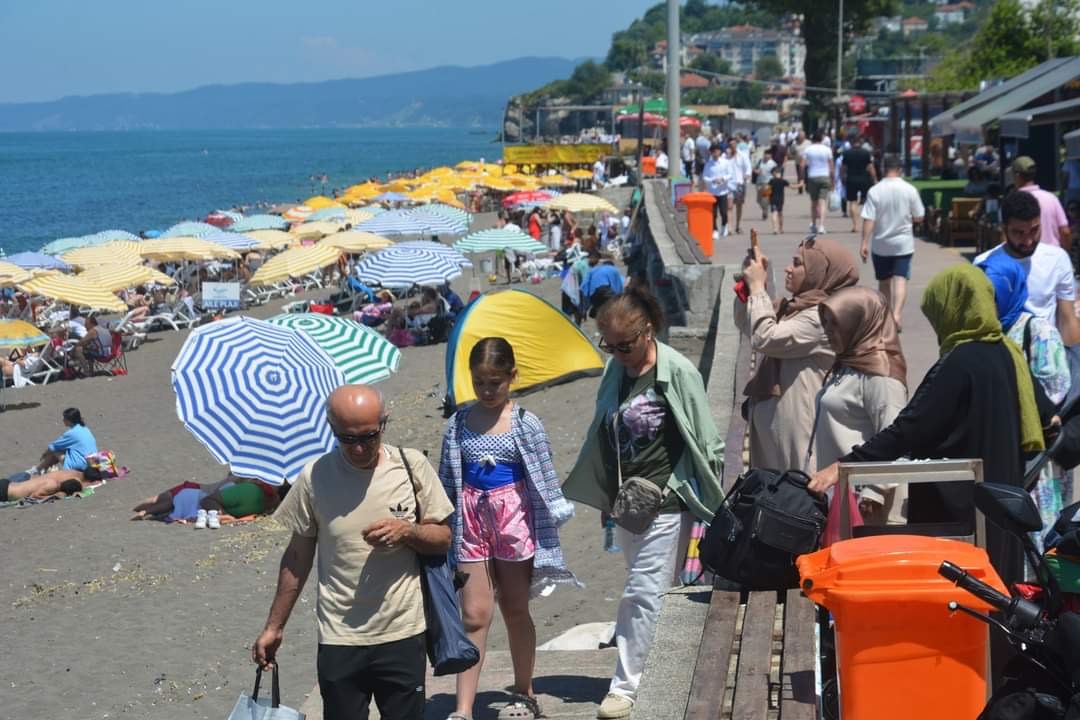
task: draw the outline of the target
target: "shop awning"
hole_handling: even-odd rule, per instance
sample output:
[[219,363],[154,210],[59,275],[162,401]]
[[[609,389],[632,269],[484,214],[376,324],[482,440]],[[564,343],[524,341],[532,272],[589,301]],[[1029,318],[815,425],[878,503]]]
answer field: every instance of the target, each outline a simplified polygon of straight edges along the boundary
[[1008,137],[1027,139],[1031,127],[1035,126],[1052,124],[1060,122],[1070,122],[1080,120],[1080,97],[1071,100],[1040,106],[1006,114],[1000,118],[1001,135]]
[[1047,93],[1080,76],[1080,57],[1065,57],[1047,61],[1001,84],[988,89],[932,118],[930,122],[932,135],[936,137],[954,135],[959,143],[982,143],[982,131],[984,127],[1006,114],[1017,110]]

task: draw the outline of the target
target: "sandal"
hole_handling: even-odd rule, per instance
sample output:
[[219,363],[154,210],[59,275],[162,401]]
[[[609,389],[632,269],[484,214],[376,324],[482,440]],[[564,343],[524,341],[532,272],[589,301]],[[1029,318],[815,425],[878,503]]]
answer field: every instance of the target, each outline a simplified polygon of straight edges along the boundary
[[537,718],[543,717],[542,711],[539,702],[535,696],[529,696],[519,693],[512,693],[510,697],[510,702],[499,711],[498,720],[533,720]]

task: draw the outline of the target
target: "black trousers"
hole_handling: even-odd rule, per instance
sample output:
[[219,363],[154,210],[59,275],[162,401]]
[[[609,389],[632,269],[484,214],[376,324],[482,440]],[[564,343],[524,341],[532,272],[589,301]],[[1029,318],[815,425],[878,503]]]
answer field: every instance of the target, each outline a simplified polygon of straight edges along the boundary
[[[714,230],[721,231],[723,227],[728,224],[728,203],[729,195],[714,196],[716,201],[714,205]],[[719,222],[715,221],[717,216],[719,217]]]
[[426,654],[424,632],[403,640],[376,645],[358,646],[318,645],[317,672],[325,720],[368,720],[371,697],[375,699],[380,715],[385,720],[423,720],[425,700]]

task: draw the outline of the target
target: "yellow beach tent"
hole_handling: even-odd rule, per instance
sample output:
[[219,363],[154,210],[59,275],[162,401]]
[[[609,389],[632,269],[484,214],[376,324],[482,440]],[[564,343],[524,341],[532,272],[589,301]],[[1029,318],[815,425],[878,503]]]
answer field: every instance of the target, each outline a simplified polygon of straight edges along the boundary
[[521,394],[585,376],[601,374],[604,366],[603,359],[593,344],[569,318],[544,300],[524,290],[508,290],[478,297],[471,303],[457,320],[448,342],[446,360],[447,410],[476,399],[468,366],[469,354],[480,338],[498,336],[505,338],[513,347],[519,377],[511,388],[512,394]]

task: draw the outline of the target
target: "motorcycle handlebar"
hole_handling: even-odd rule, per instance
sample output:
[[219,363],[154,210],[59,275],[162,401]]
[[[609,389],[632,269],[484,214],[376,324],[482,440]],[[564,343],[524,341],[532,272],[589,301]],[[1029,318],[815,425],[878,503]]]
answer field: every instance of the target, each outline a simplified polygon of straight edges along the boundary
[[938,572],[942,576],[968,592],[982,600],[998,611],[1009,612],[1013,603],[1013,599],[1001,593],[992,587],[972,576],[961,568],[945,560],[940,566]]

